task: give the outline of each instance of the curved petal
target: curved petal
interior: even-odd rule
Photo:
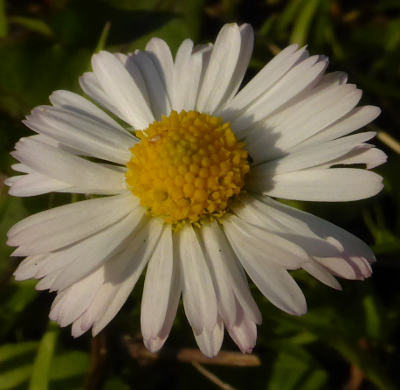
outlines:
[[[138,87],[134,80],[120,61],[110,53],[103,51],[92,57],[92,66],[99,83],[104,91],[110,98],[114,106],[118,107],[120,113],[124,120],[125,120],[137,129],[146,129],[148,125],[154,121],[154,117],[144,97],[142,92]]]
[[[217,355],[220,350],[222,344],[224,333],[224,326],[222,320],[219,318],[215,326],[212,330],[203,329],[203,331],[199,334],[195,334],[195,338],[198,345],[202,353],[207,357],[212,358]]]
[[[332,202],[357,200],[371,197],[379,193],[383,189],[382,177],[373,172],[361,169],[347,168],[332,168],[330,169],[312,169],[271,176],[257,175],[249,177],[247,187],[253,191],[262,193],[270,196],[287,199],[315,201],[328,201]]]
[[[239,56],[241,49],[241,36],[239,28],[235,23],[224,25],[220,31],[215,42],[208,65],[203,78],[200,89],[196,105],[196,110],[202,112],[209,113],[213,113],[223,101],[226,94],[229,89],[237,64],[240,59]]]
[[[179,286],[179,275],[176,260],[173,255],[173,244],[171,226],[165,225],[157,247],[156,247],[148,265],[143,291],[141,307],[141,329],[144,341],[147,348],[154,352],[161,348],[168,335],[174,319],[175,318],[181,290]]]
[[[217,321],[217,304],[216,297],[209,269],[196,234],[191,225],[188,225],[178,232],[179,236],[179,257],[182,276],[183,300],[185,313],[196,334],[200,334],[204,330],[211,331],[215,328]]]
[[[60,181],[68,183],[72,186],[76,186],[85,189],[87,193],[106,194],[114,194],[119,193],[126,188],[124,173],[109,168],[100,164],[94,163],[69,153],[53,146],[39,142],[31,138],[21,138],[16,145],[16,151],[12,152],[13,157],[37,172],[41,174]]]
[[[65,205],[41,212],[28,217],[14,225],[9,231],[7,244],[11,246],[20,246],[23,253],[43,253],[52,251],[69,245],[86,238],[91,235],[113,224],[128,214],[139,205],[138,198],[133,197],[131,193],[125,193],[117,196],[87,200]]]
[[[224,229],[231,245],[247,273],[262,293],[276,306],[282,310],[295,315],[301,315],[305,313],[307,309],[305,298],[301,290],[293,279],[285,269],[272,261],[268,262],[260,260],[254,253],[249,253],[250,248],[247,244],[247,237],[244,236],[242,231],[235,230],[235,225],[236,217],[231,217],[224,221]],[[286,254],[283,250],[279,258],[283,258]]]

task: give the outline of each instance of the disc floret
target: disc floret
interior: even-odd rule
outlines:
[[[161,121],[152,122],[146,130],[135,133],[141,141],[131,148],[132,157],[127,166],[126,180],[129,188],[135,196],[139,197],[142,204],[152,216],[162,217],[166,223],[177,224],[185,222],[194,223],[211,218],[220,218],[226,211],[230,200],[241,192],[244,184],[244,176],[249,171],[248,154],[242,142],[238,142],[229,124],[214,116],[193,111],[172,112],[169,116],[163,116]]]

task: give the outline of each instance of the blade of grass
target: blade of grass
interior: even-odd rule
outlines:
[[[37,354],[34,362],[32,374],[29,385],[29,390],[47,390],[48,388],[50,368],[59,331],[59,327],[53,323],[49,323],[48,329],[43,336],[40,342]]]
[[[293,43],[297,43],[301,46],[305,44],[308,36],[308,33],[310,29],[312,21],[318,7],[320,0],[308,0],[302,8],[297,18],[291,35],[290,42]]]
[[[3,38],[7,36],[8,30],[8,26],[6,14],[5,9],[5,0],[0,0],[0,38]]]

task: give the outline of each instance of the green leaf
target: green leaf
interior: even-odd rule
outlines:
[[[32,370],[32,364],[27,364],[29,365],[20,366],[16,368],[0,373],[0,390],[7,390],[12,389],[22,384],[28,380],[31,374]]]
[[[5,344],[0,347],[0,364],[2,364],[26,354],[33,353],[37,348],[39,343],[34,341],[26,342],[15,344]]]
[[[34,32],[38,33],[45,36],[49,37],[53,36],[53,32],[52,30],[43,20],[39,19],[32,18],[20,16],[14,16],[9,18],[10,22],[14,23]]]
[[[286,352],[281,352],[278,356],[274,363],[269,381],[266,390],[312,390],[325,389],[328,377],[327,372],[320,368],[308,353],[301,349],[297,349],[297,354],[292,351],[290,353]]]
[[[19,343],[7,344],[0,347],[0,390],[12,389],[28,381],[32,371],[32,360],[38,347],[38,342],[31,341]]]
[[[110,22],[106,22],[103,29],[96,47],[95,52],[96,53],[100,51],[105,49],[106,43],[109,35],[110,27],[111,29],[111,24]]]
[[[365,313],[365,326],[367,335],[373,339],[379,339],[381,334],[381,320],[375,298],[371,295],[367,295],[363,300],[363,305]]]
[[[5,10],[5,0],[0,0],[0,38],[3,38],[7,36],[8,30],[8,24],[6,15]]]
[[[50,368],[57,339],[59,331],[59,326],[53,323],[50,323],[47,330],[43,336],[40,342],[37,354],[33,366],[33,370],[29,385],[29,390],[47,390],[50,376]]]
[[[307,40],[309,29],[310,31],[312,21],[318,7],[320,0],[309,0],[305,2],[305,3],[296,19],[295,23],[290,39],[290,43],[297,43],[301,46],[305,44]]]

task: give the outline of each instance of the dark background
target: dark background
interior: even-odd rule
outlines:
[[[24,199],[8,197],[6,187],[1,185],[0,218],[0,389],[60,390],[87,389],[233,389],[300,390],[334,389],[387,390],[400,388],[399,362],[400,246],[399,145],[400,104],[400,2],[395,0],[252,0],[85,0],[0,0],[0,156],[1,182],[12,173],[10,152],[19,137],[30,134],[20,121],[36,105],[48,103],[48,95],[55,89],[79,90],[77,79],[80,74],[90,69],[90,58],[93,52],[103,48],[112,51],[130,51],[143,47],[153,35],[166,39],[174,52],[182,40],[190,36],[196,43],[212,41],[223,24],[231,21],[252,23],[256,33],[256,48],[247,77],[251,76],[281,49],[293,42],[308,44],[311,54],[327,54],[331,60],[329,69],[347,71],[350,80],[364,90],[362,103],[381,106],[383,113],[368,129],[378,131],[377,145],[388,153],[390,162],[377,170],[385,178],[385,190],[373,199],[339,204],[308,203],[294,202],[295,206],[327,219],[357,235],[373,247],[378,259],[372,278],[364,282],[343,281],[343,292],[334,291],[299,272],[294,273],[308,299],[309,313],[299,318],[282,313],[255,291],[255,296],[264,315],[255,352],[261,365],[252,367],[239,367],[240,357],[234,356],[234,365],[203,365],[199,367],[195,354],[187,361],[176,354],[184,348],[196,348],[195,342],[181,307],[169,339],[159,357],[144,358],[141,350],[139,316],[141,283],[136,287],[127,304],[101,335],[94,340],[87,334],[76,340],[70,336],[70,329],[61,329],[47,320],[52,297],[48,292],[37,293],[33,281],[15,283],[11,275],[19,260],[8,257],[12,250],[4,244],[7,230],[24,216],[71,200],[70,196],[50,195]],[[227,335],[223,345],[223,351],[237,351]]]

